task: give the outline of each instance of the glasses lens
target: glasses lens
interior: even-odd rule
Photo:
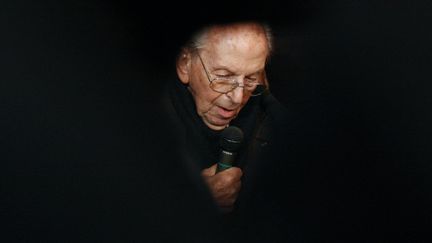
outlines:
[[[211,82],[210,83],[210,87],[215,91],[221,93],[227,93],[231,91],[237,87],[237,83],[233,80],[220,79],[216,79]],[[255,85],[254,88],[250,87],[250,88],[245,87],[245,90],[251,94],[252,96],[256,96],[260,95],[266,90],[266,86],[264,85],[258,84],[260,85]]]
[[[219,79],[215,79],[210,83],[210,87],[215,91],[221,93],[225,93],[229,92],[235,88],[236,87],[236,83],[232,80]]]

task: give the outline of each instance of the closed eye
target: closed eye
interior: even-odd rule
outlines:
[[[231,74],[226,74],[222,75],[215,75],[216,78],[221,79],[227,79],[232,80],[230,79],[235,79],[235,76]]]
[[[257,83],[258,79],[259,78],[253,77],[249,77],[245,79],[245,83],[252,84],[253,84]]]

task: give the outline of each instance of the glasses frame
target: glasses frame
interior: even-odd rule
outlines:
[[[238,79],[230,79],[226,78],[225,80],[229,80],[232,81],[233,85],[233,86],[229,91],[223,92],[213,89],[212,84],[213,81],[221,78],[216,77],[212,79],[210,78],[210,74],[207,69],[203,61],[201,56],[197,50],[196,53],[198,56],[202,66],[205,72],[207,79],[208,79],[210,88],[217,93],[226,94],[233,91],[234,90],[239,87],[244,89],[244,85],[240,85],[240,83],[236,80]],[[251,97],[257,96],[259,96],[262,94],[266,91],[267,87],[265,84],[257,84],[257,85],[253,91],[249,93]],[[256,88],[260,88],[260,92],[257,94],[256,92],[254,95],[254,92],[258,89]]]

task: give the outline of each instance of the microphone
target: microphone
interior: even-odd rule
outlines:
[[[241,129],[235,126],[229,126],[222,131],[220,138],[219,144],[221,149],[220,152],[219,161],[217,165],[216,173],[232,167],[238,151],[243,141],[243,133]]]

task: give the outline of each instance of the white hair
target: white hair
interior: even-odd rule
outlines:
[[[207,38],[209,34],[213,27],[218,26],[216,25],[210,25],[212,26],[207,26],[201,29],[194,34],[190,40],[186,43],[185,48],[191,50],[197,50],[202,48],[205,46]],[[268,55],[269,56],[270,56],[273,50],[273,34],[271,29],[269,25],[264,23],[253,22],[253,24],[255,24],[259,27],[261,27],[263,32],[265,35],[267,41]]]

